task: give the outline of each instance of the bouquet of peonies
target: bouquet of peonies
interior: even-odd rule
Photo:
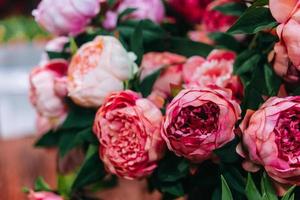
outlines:
[[[149,192],[158,191],[162,199],[200,199],[229,200],[233,199],[266,200],[288,200],[299,199],[300,173],[300,95],[300,62],[300,38],[298,34],[300,7],[300,0],[166,0],[42,0],[33,14],[37,22],[56,37],[47,44],[41,61],[30,75],[30,99],[37,112],[37,129],[41,136],[35,146],[48,148],[57,146],[59,153],[58,165],[59,177],[57,190],[51,189],[42,179],[38,179],[34,190],[28,190],[30,200],[89,199],[97,197],[96,192],[125,179],[146,180]]]

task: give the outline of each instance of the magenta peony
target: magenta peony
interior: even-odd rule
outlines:
[[[66,90],[67,80],[66,76],[67,72],[68,64],[65,60],[57,59],[57,60],[48,61],[44,65],[37,67],[33,69],[30,75],[30,100],[33,105],[36,109],[38,113],[38,120],[37,122],[38,132],[42,133],[52,129],[56,128],[65,120],[67,113],[66,103],[65,105],[64,99],[67,95],[67,88]]]
[[[215,7],[224,5],[228,3],[236,2],[239,0],[216,0],[209,4],[206,9],[203,16],[203,22],[204,30],[208,32],[226,32],[229,27],[234,24],[238,17],[234,16],[225,15],[219,11],[213,9],[215,8]]]
[[[128,90],[123,92],[114,93],[107,97],[105,101],[98,111],[95,120],[93,129],[100,142],[100,157],[104,163],[108,171],[121,177],[128,179],[132,179],[141,178],[151,174],[153,170],[157,167],[157,161],[162,155],[164,148],[164,144],[160,134],[162,115],[159,109],[147,99],[140,98],[137,93]]]
[[[273,16],[280,24],[277,28],[277,33],[280,39],[280,41],[275,45],[274,50],[275,52],[274,69],[277,74],[285,79],[286,81],[295,83],[300,81],[300,54],[299,45],[300,41],[299,37],[300,23],[299,15],[300,11],[299,7],[300,3],[298,0],[270,0],[269,4],[271,12]]]
[[[206,9],[207,5],[213,1],[214,0],[168,0],[168,2],[173,9],[184,18],[188,21],[192,23],[199,23],[201,22]]]
[[[92,18],[98,14],[100,10],[100,0],[42,0],[37,9],[32,12],[37,22],[48,31],[56,35],[75,35],[83,31]]]
[[[298,96],[282,98],[273,97],[269,99],[256,111],[248,111],[240,127],[242,132],[242,143],[238,147],[238,153],[247,159],[243,164],[244,168],[249,171],[257,171],[260,166],[264,167],[270,177],[282,184],[293,184],[300,185],[300,162],[299,158],[300,152],[300,97]]]
[[[116,9],[114,10],[109,10],[106,14],[105,19],[103,23],[103,26],[108,29],[112,29],[116,27],[118,15],[128,8],[135,8],[136,10],[128,16],[126,17],[130,19],[135,19],[139,20],[144,19],[149,19],[153,21],[153,22],[160,23],[162,22],[165,16],[165,12],[164,7],[162,0],[121,0]]]
[[[153,91],[149,98],[152,99],[160,98],[165,99],[171,95],[171,89],[172,85],[181,85],[183,81],[182,74],[182,67],[186,59],[185,57],[180,55],[167,52],[151,52],[144,55],[141,65],[141,80],[153,73],[157,70],[162,69],[161,74],[155,82],[153,86]]]
[[[225,88],[231,89],[233,93],[233,97],[237,100],[241,99],[243,95],[243,87],[238,77],[233,75],[233,64],[236,56],[234,52],[222,50],[213,50],[209,55],[206,60],[199,56],[195,56],[188,59],[186,63],[183,67],[183,75],[185,83],[186,88],[200,88],[204,87],[208,85],[214,84],[220,87]]]
[[[182,90],[172,101],[168,106],[166,111],[166,115],[162,130],[162,138],[166,141],[168,148],[179,156],[183,156],[196,163],[201,162],[212,157],[214,150],[221,147],[233,139],[235,135],[234,132],[235,124],[240,116],[240,108],[238,104],[231,99],[231,91],[222,89],[217,87],[210,87],[212,88],[190,89]]]
[[[97,36],[94,40],[83,45],[72,58],[68,72],[68,87],[69,95],[74,102],[82,106],[91,107],[97,107],[101,105],[105,97],[111,92],[123,90],[123,81],[124,81],[130,78],[133,72],[135,65],[133,61],[134,59],[124,48],[120,42],[115,38],[111,36]]]

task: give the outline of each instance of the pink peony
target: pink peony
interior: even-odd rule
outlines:
[[[63,200],[63,198],[62,197],[57,195],[57,194],[50,192],[38,192],[30,191],[30,193],[28,195],[28,199],[31,200]]]
[[[210,88],[190,89],[182,90],[172,101],[168,106],[166,111],[166,115],[162,130],[162,138],[166,141],[168,148],[179,156],[183,156],[196,163],[201,162],[212,157],[214,150],[221,147],[233,139],[235,135],[234,132],[235,124],[240,116],[240,107],[236,102],[231,100],[231,91],[215,87]]]
[[[202,20],[206,8],[208,4],[212,2],[212,0],[168,0],[169,3],[172,8],[188,21],[192,23],[200,23]]]
[[[134,59],[124,48],[120,42],[115,37],[109,36],[97,36],[94,40],[83,45],[72,58],[68,72],[68,89],[69,95],[74,102],[82,106],[91,107],[97,107],[101,105],[105,97],[112,92],[123,90],[123,82],[131,77],[135,66]]]
[[[300,21],[299,17],[300,11],[299,4],[300,6],[300,1],[296,0],[270,0],[269,4],[271,12],[273,16],[280,24],[277,28],[277,33],[279,37],[280,41],[275,45],[274,49],[275,53],[274,68],[275,72],[289,82],[300,82],[300,54],[299,45],[300,41],[299,36],[300,25]]]
[[[157,161],[162,155],[164,148],[164,144],[160,134],[162,115],[159,109],[147,99],[140,98],[137,93],[128,90],[123,92],[114,93],[107,97],[105,101],[98,111],[95,120],[93,129],[100,142],[100,157],[104,163],[108,171],[121,177],[128,179],[132,179],[141,178],[151,174],[153,170],[157,167]]]
[[[112,29],[116,27],[118,15],[128,8],[135,8],[136,10],[128,16],[128,18],[141,20],[142,19],[149,19],[157,23],[161,23],[163,20],[165,16],[165,12],[164,7],[162,0],[121,0],[116,9],[115,10],[111,10],[106,13],[106,15],[105,19],[103,23],[103,26],[108,29]]]
[[[243,93],[243,87],[238,77],[233,76],[233,64],[236,56],[234,52],[222,50],[213,50],[209,55],[206,60],[199,56],[195,56],[188,59],[186,63],[183,67],[183,75],[186,86],[186,88],[201,88],[213,84],[223,88],[227,88],[232,90],[234,98],[238,100],[242,99]]]
[[[157,70],[163,69],[160,75],[156,81],[153,86],[153,93],[154,93],[164,99],[171,95],[171,85],[181,85],[183,80],[182,79],[182,66],[186,59],[185,57],[180,55],[167,52],[151,52],[144,55],[141,66],[141,80],[153,73]]]
[[[100,10],[100,4],[99,0],[42,0],[37,9],[32,12],[37,22],[48,31],[56,35],[75,35],[83,31],[92,18],[98,14]]]
[[[69,42],[69,38],[64,36],[59,36],[61,37],[57,37],[49,41],[46,45],[45,50],[51,52],[62,52],[64,48],[65,45]]]
[[[66,76],[68,65],[67,61],[60,59],[52,60],[41,66],[37,67],[33,69],[30,75],[30,100],[33,105],[38,113],[38,132],[44,132],[50,129],[57,128],[65,120],[67,113],[66,103],[65,105],[64,99],[67,95],[66,82],[67,81]]]
[[[226,32],[228,28],[232,25],[233,25],[237,18],[238,17],[234,16],[225,15],[219,11],[213,9],[216,8],[214,7],[221,6],[228,3],[237,2],[237,0],[216,0],[209,4],[206,9],[203,16],[203,22],[204,30],[208,32]]]
[[[256,112],[252,111],[248,111],[240,127],[242,131],[242,143],[238,147],[238,152],[247,159],[243,164],[244,168],[249,171],[257,171],[259,166],[263,166],[267,172],[269,176],[278,182],[284,184],[293,184],[300,185],[300,161],[299,157],[300,153],[300,96],[282,98],[274,97],[267,100]]]

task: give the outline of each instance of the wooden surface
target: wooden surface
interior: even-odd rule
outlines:
[[[0,140],[0,200],[23,200],[27,199],[25,194],[20,190],[25,186],[33,189],[35,179],[39,176],[43,176],[48,184],[49,183],[52,188],[56,188],[56,176],[57,158],[55,150],[37,149],[33,147],[33,143],[37,138],[32,137],[15,140]],[[137,181],[119,180],[118,186],[114,188],[99,192],[96,197],[103,200],[157,200],[161,199],[161,195],[157,192],[150,194],[147,191],[146,181]]]
[[[56,181],[56,154],[55,150],[51,150],[37,149],[32,146],[36,138],[30,137],[16,140],[0,140],[0,199],[7,200],[21,200],[26,199],[26,195],[22,193],[21,188],[25,186],[32,188],[35,180],[39,176],[43,176],[47,182],[50,186],[55,187]]]

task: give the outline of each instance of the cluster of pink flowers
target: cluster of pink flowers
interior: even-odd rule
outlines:
[[[65,120],[68,113],[67,97],[79,106],[98,109],[94,120],[93,130],[99,141],[99,155],[107,171],[127,179],[138,179],[150,175],[154,170],[167,149],[197,164],[215,157],[214,151],[231,141],[238,135],[241,139],[236,151],[244,158],[243,167],[248,171],[255,172],[262,166],[275,183],[300,185],[300,96],[271,97],[256,111],[249,110],[238,128],[238,123],[241,118],[240,104],[244,96],[244,87],[239,77],[233,74],[233,66],[237,56],[234,51],[214,49],[207,57],[195,56],[188,57],[169,52],[147,52],[143,56],[140,68],[135,63],[136,55],[127,51],[116,37],[99,35],[79,48],[69,60],[44,58],[38,67],[34,68],[30,75],[30,99],[38,114],[38,129],[41,133],[58,128]],[[298,30],[300,30],[299,12],[300,2],[296,0],[270,0],[270,11],[278,22],[277,33],[280,40],[275,44],[273,60],[275,72],[289,83],[300,83],[300,56]],[[101,0],[85,0],[53,1],[43,0],[34,14],[38,22],[51,32],[58,35],[75,35],[83,31],[91,20],[99,13]],[[189,22],[200,24],[201,33],[195,32],[190,34],[194,39],[212,43],[206,34],[218,31],[225,32],[235,21],[237,17],[224,15],[214,8],[239,0],[194,1],[168,0],[169,5]],[[150,19],[159,24],[166,18],[162,0],[121,0],[107,10],[104,25],[108,29],[115,28],[119,15],[127,8],[137,8],[125,19]],[[160,73],[154,83],[151,92],[147,97],[126,88],[129,80],[138,77],[136,82],[141,82],[158,70]],[[47,46],[48,51],[61,52],[69,39],[63,36],[50,42]],[[31,199],[61,199],[53,194],[43,193],[31,193]],[[58,9],[62,6],[67,6],[68,10]],[[166,108],[166,113],[162,114],[161,108]],[[50,10],[44,11],[47,6]]]

